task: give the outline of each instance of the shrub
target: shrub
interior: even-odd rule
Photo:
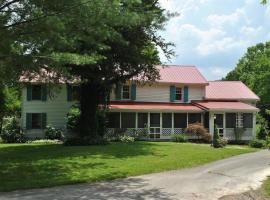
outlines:
[[[257,138],[261,140],[265,140],[265,139],[269,133],[268,125],[268,121],[262,116],[258,114],[257,117],[256,133]]]
[[[26,141],[26,137],[25,136],[20,128],[18,119],[17,119],[13,117],[12,118],[8,118],[4,120],[4,122],[0,137],[1,137],[3,142],[6,143],[23,143]]]
[[[135,138],[131,136],[125,135],[124,136],[120,136],[120,138],[119,138],[121,142],[127,143],[131,143],[135,141]]]
[[[254,139],[249,142],[249,146],[255,148],[263,148],[265,145],[265,141],[263,140],[258,139]]]
[[[242,135],[244,134],[245,130],[244,128],[235,128],[234,130],[235,138],[236,142],[238,142],[242,140]]]
[[[47,127],[46,125],[45,134],[45,138],[51,140],[62,140],[64,138],[63,131],[60,129],[55,128],[49,125]]]
[[[62,144],[63,142],[59,140],[44,139],[39,139],[41,140],[33,140],[27,141],[27,143],[34,144]]]
[[[67,115],[67,128],[72,131],[76,133],[80,132],[79,131],[79,123],[80,113],[81,115],[80,109],[78,105],[73,105],[69,111]]]
[[[181,134],[173,134],[172,136],[171,134],[171,139],[173,142],[182,143],[188,142],[187,141],[187,140],[185,136]]]
[[[265,147],[269,149],[270,149],[270,136],[267,136],[265,140]]]
[[[220,136],[219,136],[217,127],[215,124],[214,129],[213,143],[213,147],[216,148],[222,148],[226,146],[228,142],[229,141],[225,138],[220,138]]]
[[[209,133],[208,132],[201,123],[192,123],[194,124],[189,124],[187,128],[185,129],[185,133],[189,134],[193,134],[197,136],[199,140],[201,137],[204,141],[209,142],[211,141],[211,134]]]

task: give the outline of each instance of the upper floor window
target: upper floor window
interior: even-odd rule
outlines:
[[[32,100],[41,100],[42,96],[42,90],[41,85],[32,85]]]
[[[46,101],[47,99],[47,88],[45,84],[36,84],[30,85],[31,84],[27,85],[27,101],[35,100],[39,100]]]
[[[176,101],[181,101],[182,99],[182,88],[176,87],[175,98]]]
[[[123,85],[122,90],[122,99],[130,99],[130,86],[128,85]]]
[[[79,101],[81,96],[81,93],[80,86],[72,85],[68,85],[67,88],[67,97],[68,101]]]

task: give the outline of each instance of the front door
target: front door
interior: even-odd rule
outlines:
[[[215,124],[217,127],[219,136],[223,137],[224,135],[224,128],[223,124],[224,116],[223,114],[215,114]]]
[[[150,138],[153,139],[160,138],[160,113],[150,113]]]

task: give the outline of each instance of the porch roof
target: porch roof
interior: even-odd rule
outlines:
[[[112,103],[109,105],[109,109],[116,110],[149,110],[158,111],[162,110],[179,111],[202,111],[202,109],[194,105],[190,104],[172,103],[153,103],[141,102],[143,103],[137,102],[130,102],[122,103],[118,102],[120,103]]]
[[[242,102],[234,101],[227,102],[213,101],[206,101],[202,102],[196,102],[195,104],[204,109],[212,111],[259,111],[259,109],[253,106]]]

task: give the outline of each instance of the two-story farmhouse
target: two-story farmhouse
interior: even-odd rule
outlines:
[[[160,79],[153,83],[145,84],[141,84],[137,82],[129,81],[125,84],[119,84],[115,86],[111,94],[111,102],[109,106],[108,125],[108,131],[113,131],[120,128],[128,131],[134,129],[147,131],[151,138],[159,139],[169,139],[171,134],[182,134],[185,128],[191,123],[200,122],[213,134],[214,130],[214,123],[218,128],[219,134],[231,140],[235,140],[234,128],[244,128],[243,140],[249,140],[255,136],[256,120],[256,114],[258,110],[255,105],[259,98],[245,85],[241,82],[223,81],[207,81],[198,70],[195,66],[156,66],[160,71]],[[43,130],[47,124],[66,130],[66,116],[71,106],[75,103],[78,96],[77,87],[78,86],[67,84],[63,80],[59,87],[57,94],[52,97],[48,94],[46,83],[43,78],[37,76],[31,79],[22,75],[21,80],[23,84],[22,99],[22,126],[26,134],[30,137],[43,137]]]

